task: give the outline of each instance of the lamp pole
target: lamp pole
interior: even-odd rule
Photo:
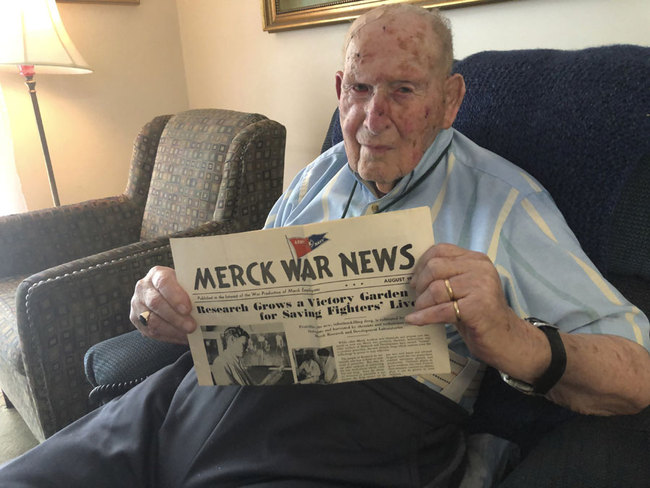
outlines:
[[[0,66],[9,65],[18,66],[20,73],[24,76],[31,98],[45,161],[52,198],[55,206],[59,208],[60,202],[36,92],[34,77],[36,66],[40,74],[82,74],[92,72],[72,42],[61,20],[55,0],[0,0]]]
[[[35,87],[37,82],[33,79],[35,73],[34,66],[26,65],[20,65],[20,72],[25,78],[25,82],[28,88],[30,94],[35,116],[40,138],[46,166],[48,174],[48,178],[53,202],[56,207],[60,206],[60,202],[56,183],[47,142],[43,125]]]

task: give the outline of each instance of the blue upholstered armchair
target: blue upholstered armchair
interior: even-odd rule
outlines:
[[[168,241],[169,235],[204,235],[256,229],[262,226],[269,210],[282,191],[285,133],[283,126],[260,115],[213,109],[204,109],[157,117],[144,126],[136,138],[127,189],[123,195],[45,210],[0,218],[0,384],[7,399],[19,412],[37,439],[42,440],[89,411],[88,395],[91,388],[84,375],[83,358],[88,348],[98,342],[132,330],[129,318],[129,303],[135,284],[153,264],[170,265],[172,261]]]
[[[649,317],[650,309],[650,47],[617,45],[572,51],[542,49],[478,53],[457,62],[454,69],[465,77],[467,92],[454,126],[477,143],[510,160],[536,177],[550,192],[587,254],[605,277]],[[650,451],[650,408],[637,415],[610,418],[579,416],[538,397],[528,397],[506,386],[494,370],[488,367],[471,423],[473,433],[487,432],[512,440],[520,446],[524,459],[502,484],[503,488],[565,486],[568,480],[580,479],[579,486],[648,486],[650,469],[644,456],[634,456],[623,462],[612,450],[630,454]],[[323,145],[323,151],[342,139],[336,111]],[[578,455],[589,445],[589,455]]]
[[[467,95],[455,124],[456,128],[479,144],[510,160],[536,177],[549,191],[585,251],[604,276],[634,304],[650,317],[650,98],[650,47],[616,45],[574,51],[536,50],[479,53],[457,63],[456,68],[466,79]],[[524,461],[504,482],[503,487],[560,486],[564,479],[580,479],[580,486],[646,486],[650,475],[646,459],[630,460],[611,454],[612,446],[624,453],[647,452],[650,447],[650,408],[638,415],[609,418],[578,416],[543,399],[527,397],[505,386],[494,370],[489,369],[482,386],[473,421],[474,431],[487,431],[514,440],[523,449]],[[580,455],[586,445],[590,455]]]

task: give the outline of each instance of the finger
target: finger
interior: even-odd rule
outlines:
[[[192,332],[195,327],[194,321],[189,313],[183,314],[178,312],[176,308],[170,304],[164,296],[156,288],[148,288],[144,295],[144,304],[145,308],[151,311],[157,317],[150,317],[150,321],[152,326],[159,321],[181,329],[187,333]]]
[[[463,251],[456,255],[452,255],[454,250],[446,256],[440,256],[432,257],[424,264],[419,273],[414,273],[411,280],[411,287],[415,289],[418,294],[422,292],[432,281],[454,278],[468,274],[473,274],[480,277],[482,273],[490,274],[494,268],[494,266],[489,258],[484,254],[479,252],[463,250],[454,246],[455,249]]]
[[[444,284],[444,279],[451,279],[472,271],[477,264],[475,260],[470,257],[454,258],[446,258],[436,257],[428,260],[425,265],[418,273],[414,273],[411,279],[411,287],[415,289],[417,295],[422,294],[429,285],[435,282],[440,281],[441,290],[447,294]]]
[[[189,314],[191,310],[191,300],[188,294],[181,286],[176,277],[175,270],[163,267],[155,267],[149,272],[152,285],[162,296],[165,300],[178,314],[183,315]]]
[[[432,246],[425,251],[417,262],[414,268],[414,274],[417,273],[427,266],[426,262],[433,258],[452,258],[461,256],[470,251],[455,245],[446,243],[440,243]]]
[[[174,325],[163,319],[154,312],[142,306],[132,305],[129,318],[135,328],[139,330],[143,336],[159,339],[167,340],[167,338],[177,338],[171,342],[178,342],[180,338],[188,333],[185,328]],[[143,316],[147,319],[143,321]],[[180,323],[177,320],[176,324]],[[142,312],[138,313],[140,309]]]
[[[465,284],[469,279],[471,281],[471,273],[465,273],[442,280],[436,280],[432,282],[420,293],[416,295],[415,304],[415,310],[419,310],[436,305],[465,297],[466,291],[471,288]],[[449,289],[447,289],[447,282],[449,285]]]
[[[187,334],[184,330],[179,328],[174,324],[165,321],[155,314],[151,313],[147,322],[147,326],[138,328],[142,335],[154,339],[173,343],[186,344],[188,343]]]
[[[179,322],[170,323],[151,310],[145,308],[141,305],[136,305],[139,303],[134,296],[130,313],[130,319],[133,324],[140,332],[143,336],[168,342],[179,343],[187,343],[187,331],[183,328],[177,325]],[[146,324],[144,324],[140,318],[143,313],[149,314],[146,318]],[[142,308],[143,312],[138,313]]]
[[[406,323],[413,325],[424,325],[438,323],[449,323],[454,324],[458,323],[455,309],[452,302],[447,301],[436,305],[412,312],[405,317]],[[460,310],[462,306],[459,299],[457,302]]]
[[[196,323],[189,314],[190,307],[189,302],[189,297],[177,282],[174,271],[169,268],[155,267],[140,281],[136,285],[134,294],[131,301],[130,320],[144,335],[157,338],[178,336],[172,329],[179,329],[185,334],[193,331],[196,327]],[[139,314],[149,310],[152,314],[149,318],[146,328],[140,323]]]
[[[155,313],[161,320],[163,325],[168,325],[171,327],[180,328],[186,333],[190,333],[194,331],[196,327],[196,323],[190,314],[191,306],[191,301],[189,296],[177,281],[176,275],[174,270],[170,268],[160,267],[154,267],[150,273],[150,277],[151,287],[147,287],[144,300],[147,308]]]

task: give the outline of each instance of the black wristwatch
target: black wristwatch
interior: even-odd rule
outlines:
[[[510,386],[525,394],[532,395],[545,395],[560,379],[564,373],[566,366],[566,352],[557,326],[533,317],[524,319],[530,323],[540,329],[546,336],[550,344],[551,350],[551,363],[543,374],[532,384],[513,378],[502,372],[500,373],[503,380]]]

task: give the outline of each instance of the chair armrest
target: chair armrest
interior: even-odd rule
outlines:
[[[48,209],[0,217],[0,264],[0,276],[26,275],[83,257],[138,241],[140,232],[143,209],[138,207],[124,195]]]
[[[109,339],[92,346],[87,352],[84,358],[84,365],[87,379],[94,388],[91,392],[89,398],[92,404],[101,404],[124,393],[150,375],[175,361],[184,353],[188,351],[188,345],[173,344],[148,338],[141,335],[139,331],[135,330]]]
[[[26,374],[35,396],[35,402],[44,426],[45,436],[50,435],[87,412],[87,397],[90,387],[84,375],[83,356],[87,349],[93,344],[133,329],[129,320],[129,305],[135,284],[153,265],[172,265],[172,259],[168,236],[150,241],[140,242],[54,267],[29,277],[19,285],[17,296],[18,333],[23,347],[23,356]],[[197,228],[176,234],[175,236],[211,235],[231,232],[238,229],[233,223],[209,222]]]

